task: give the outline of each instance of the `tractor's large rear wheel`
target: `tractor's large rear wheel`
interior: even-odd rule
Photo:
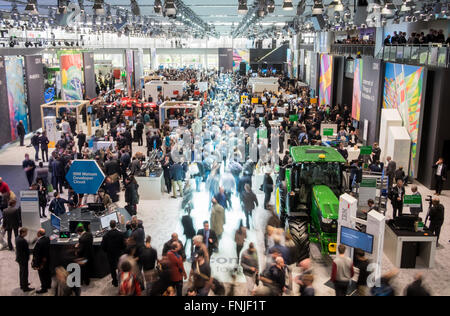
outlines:
[[[291,217],[288,219],[289,227],[289,231],[293,239],[293,240],[297,247],[297,250],[294,255],[293,262],[299,262],[305,259],[310,257],[310,242],[308,232],[308,221],[306,218],[298,217]]]

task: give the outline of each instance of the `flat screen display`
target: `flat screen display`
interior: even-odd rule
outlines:
[[[90,221],[70,221],[69,223],[69,227],[70,233],[76,233],[77,227],[81,225],[83,226],[85,231],[89,231],[90,229]]]
[[[118,222],[118,219],[117,212],[113,212],[113,213],[105,215],[100,218],[101,224],[102,229],[105,229],[110,227],[110,221],[112,220],[116,220],[114,221]]]
[[[368,234],[360,232],[356,230],[346,227],[342,226],[341,229],[340,242],[345,245],[354,248],[359,248],[366,252],[371,254],[373,251],[373,243],[374,239],[373,235]]]
[[[51,214],[51,222],[52,228],[53,226],[56,230],[60,231],[61,229],[61,222],[60,218],[53,214]]]

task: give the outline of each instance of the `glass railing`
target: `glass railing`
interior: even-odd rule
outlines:
[[[359,53],[363,56],[374,56],[375,49],[375,45],[371,44],[332,44],[331,47],[331,53],[337,55],[351,56],[355,56]]]
[[[447,68],[449,67],[450,58],[449,53],[450,51],[448,46],[436,45],[399,45],[397,46],[383,46],[381,50],[376,57],[387,61],[399,63],[419,65],[424,65]]]

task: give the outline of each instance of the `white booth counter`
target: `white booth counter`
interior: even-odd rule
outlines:
[[[165,187],[163,173],[158,176],[154,177],[149,176],[147,177],[135,177],[136,180],[139,186],[138,191],[140,200],[160,200],[162,197],[163,190]]]
[[[278,78],[272,77],[265,78],[257,77],[249,78],[248,85],[251,89],[253,93],[260,93],[265,91],[276,92],[279,90]]]

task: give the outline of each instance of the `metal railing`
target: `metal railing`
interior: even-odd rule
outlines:
[[[382,48],[376,57],[385,61],[389,61],[398,63],[418,65],[424,65],[437,67],[448,68],[450,61],[450,50],[448,46],[438,45],[397,45],[395,46],[383,46]]]
[[[358,52],[359,53],[363,56],[372,56],[372,58],[375,54],[375,45],[371,44],[332,44],[331,47],[331,53],[336,55],[340,55],[349,56],[349,55],[356,56]]]

